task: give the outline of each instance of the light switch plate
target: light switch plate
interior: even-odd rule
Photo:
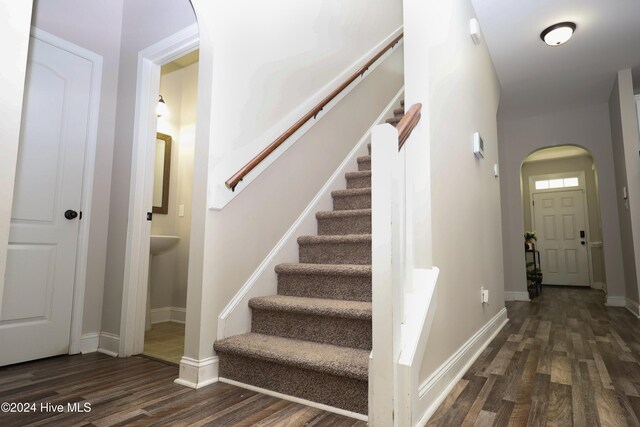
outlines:
[[[184,204],[182,204],[178,206],[178,216],[180,217],[184,217],[185,213],[184,212]]]

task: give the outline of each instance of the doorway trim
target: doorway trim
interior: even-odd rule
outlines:
[[[585,229],[588,237],[587,252],[587,261],[589,277],[589,287],[593,288],[594,283],[593,270],[593,263],[591,247],[591,234],[589,218],[589,207],[587,195],[586,180],[586,176],[584,171],[577,171],[573,172],[567,172],[529,176],[529,188],[531,223],[534,226],[535,216],[533,201],[534,194],[541,194],[555,192],[571,191],[578,190],[582,191],[584,215],[585,219]],[[564,178],[570,177],[578,177],[579,185],[575,187],[560,188],[544,190],[535,190],[535,181],[540,180],[544,180]]]
[[[76,354],[82,351],[82,329],[86,283],[91,217],[91,210],[96,159],[96,155],[102,76],[103,60],[102,56],[43,30],[32,26],[29,34],[34,38],[83,58],[92,63],[91,90],[89,97],[89,108],[82,183],[81,198],[81,205],[82,219],[79,224],[79,232],[76,252],[75,277],[74,284],[70,331],[69,354]]]
[[[149,251],[151,228],[151,222],[147,220],[147,212],[151,212],[153,187],[153,168],[155,152],[154,144],[157,124],[156,107],[160,83],[160,70],[161,66],[197,49],[199,45],[199,27],[196,23],[138,52],[138,67],[132,155],[132,162],[126,249],[120,331],[119,356],[126,357],[143,352],[144,345],[145,319],[150,256]]]

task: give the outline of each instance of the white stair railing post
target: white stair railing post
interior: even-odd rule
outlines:
[[[370,365],[369,404],[369,425],[385,427],[394,425],[395,401],[394,396],[398,392],[396,370],[401,348],[401,337],[400,330],[402,319],[404,261],[402,248],[403,244],[402,240],[404,199],[403,179],[404,169],[400,167],[401,159],[398,153],[398,131],[389,124],[375,126],[372,132],[372,158],[371,162],[372,176],[372,282],[373,346]]]

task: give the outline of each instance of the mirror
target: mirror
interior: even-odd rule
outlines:
[[[155,164],[154,179],[153,202],[152,212],[155,214],[168,214],[170,175],[171,153],[171,148],[172,136],[157,132],[156,145]]]

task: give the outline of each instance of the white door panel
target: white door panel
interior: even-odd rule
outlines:
[[[91,85],[92,63],[86,59],[31,37],[30,47],[12,215],[0,330],[0,366],[68,352],[79,224],[79,218],[69,220],[63,215],[66,210],[80,211],[83,173]]]
[[[589,278],[588,255],[586,237],[581,237],[581,231],[586,232],[586,221],[584,207],[584,198],[582,189],[568,191],[537,193],[533,196],[534,203],[533,210],[534,229],[538,232],[537,248],[541,254],[541,266],[545,284],[589,286]]]

